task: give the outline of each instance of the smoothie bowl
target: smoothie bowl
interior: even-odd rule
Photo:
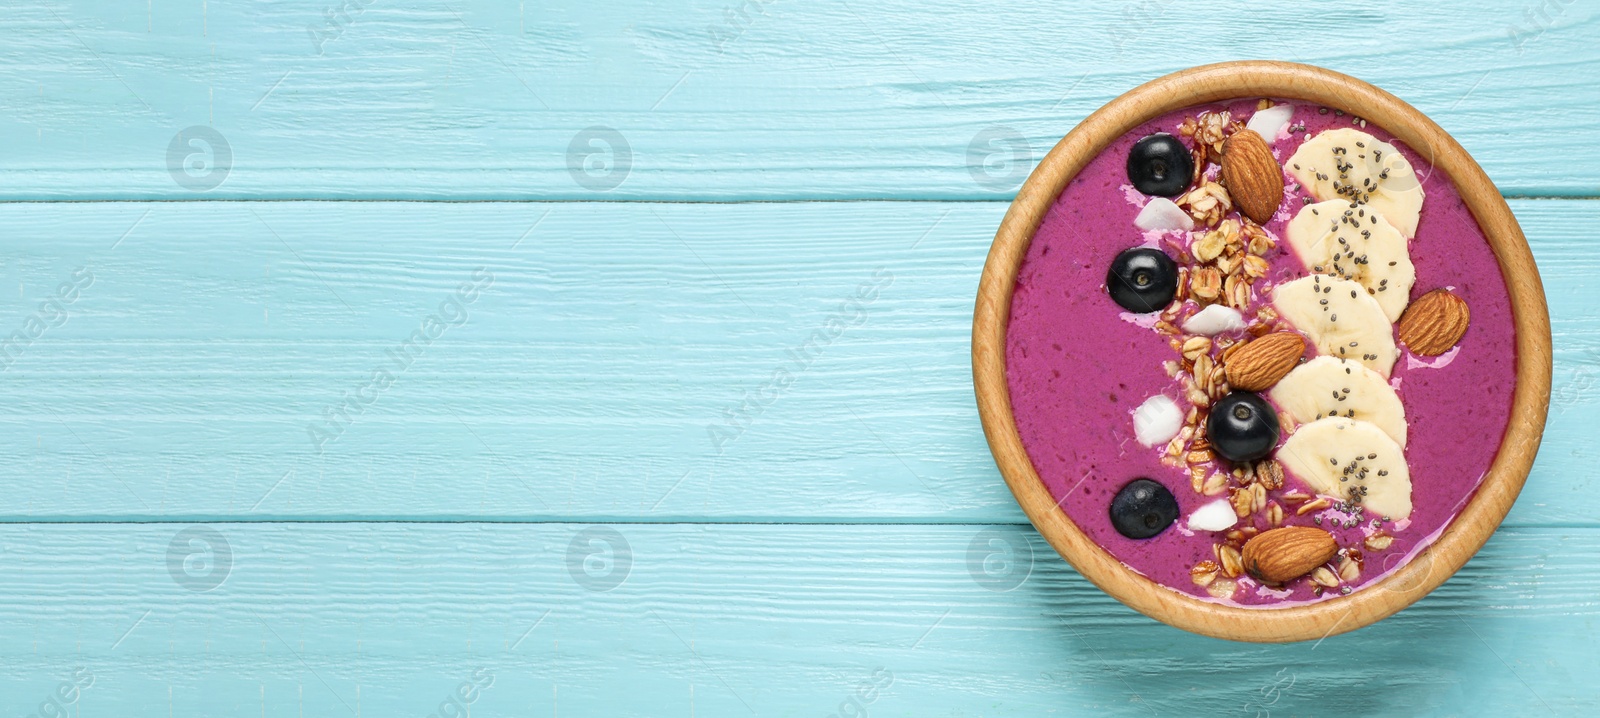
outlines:
[[[1094,113],[1056,145],[1023,186],[997,233],[981,280],[974,320],[974,382],[987,439],[1010,489],[1041,534],[1088,579],[1134,609],[1186,630],[1235,640],[1304,641],[1354,629],[1396,612],[1441,584],[1481,547],[1509,510],[1530,468],[1542,432],[1550,383],[1550,333],[1543,293],[1528,246],[1503,199],[1468,153],[1420,112],[1373,86],[1326,70],[1288,63],[1248,62],[1200,67],[1151,81]]]

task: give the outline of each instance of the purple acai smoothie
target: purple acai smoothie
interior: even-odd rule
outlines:
[[[1130,313],[1107,293],[1108,269],[1123,250],[1141,246],[1161,249],[1181,266],[1193,268],[1192,244],[1216,223],[1198,217],[1193,229],[1140,230],[1133,221],[1153,198],[1136,190],[1129,177],[1129,154],[1136,142],[1155,133],[1170,133],[1192,149],[1204,143],[1193,133],[1193,118],[1227,111],[1234,132],[1269,102],[1252,99],[1187,108],[1146,122],[1110,144],[1068,183],[1042,220],[1017,275],[1006,336],[1006,374],[1018,432],[1035,469],[1068,518],[1121,563],[1163,586],[1204,600],[1253,607],[1284,606],[1337,598],[1367,588],[1431,543],[1470,500],[1495,456],[1507,423],[1515,381],[1515,333],[1510,299],[1495,255],[1452,182],[1422,153],[1346,112],[1295,101],[1274,101],[1292,107],[1292,118],[1267,140],[1283,170],[1284,200],[1264,229],[1272,247],[1258,253],[1268,269],[1253,281],[1249,301],[1238,307],[1252,327],[1208,335],[1219,348],[1250,340],[1266,331],[1300,331],[1272,310],[1273,288],[1312,273],[1286,239],[1287,224],[1302,208],[1326,199],[1298,182],[1288,166],[1298,147],[1327,130],[1356,129],[1393,146],[1408,161],[1425,193],[1408,250],[1416,274],[1409,299],[1444,288],[1470,306],[1470,326],[1451,350],[1436,356],[1419,356],[1402,343],[1387,380],[1404,406],[1404,462],[1411,474],[1411,511],[1405,517],[1362,513],[1357,501],[1340,501],[1292,472],[1266,494],[1272,509],[1255,506],[1226,530],[1210,531],[1188,525],[1194,510],[1235,495],[1252,481],[1232,474],[1236,466],[1220,457],[1197,468],[1174,457],[1168,440],[1147,447],[1136,437],[1133,411],[1157,394],[1171,398],[1182,412],[1203,411],[1186,386],[1188,363],[1176,346],[1189,335],[1178,327],[1206,304],[1182,289],[1165,313]],[[1280,526],[1307,526],[1328,530],[1341,550],[1323,572],[1340,580],[1320,583],[1311,575],[1274,585],[1237,568],[1221,566],[1228,545],[1238,552],[1251,537]],[[1110,507],[1119,490],[1142,477],[1166,487],[1179,506],[1177,519],[1151,538],[1129,538],[1114,525]],[[1218,179],[1219,167],[1201,155],[1201,182]],[[1226,478],[1226,486],[1200,490],[1201,476]],[[1308,340],[1305,360],[1324,353]],[[1296,427],[1285,423],[1278,451]],[[1235,207],[1225,217],[1248,226]]]

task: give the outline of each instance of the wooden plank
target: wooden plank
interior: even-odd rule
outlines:
[[[1029,529],[1011,526],[603,526],[609,546],[584,525],[199,525],[0,526],[0,574],[7,577],[0,604],[0,694],[14,714],[29,713],[77,670],[92,676],[72,715],[427,715],[464,681],[483,683],[470,706],[474,715],[835,715],[862,684],[883,683],[861,713],[871,715],[1013,715],[1053,711],[1067,715],[1372,715],[1577,715],[1600,698],[1583,647],[1597,640],[1600,530],[1578,529],[1502,530],[1462,573],[1419,604],[1376,626],[1323,641],[1274,646],[1230,643],[1182,633],[1125,609],[1071,571]]]
[[[0,161],[0,199],[169,198],[573,198],[722,200],[850,198],[1007,198],[1044,151],[1089,112],[1141,82],[1187,66],[1232,59],[1269,57],[1320,64],[1376,83],[1416,105],[1461,140],[1508,195],[1594,196],[1600,189],[1600,160],[1592,139],[1600,130],[1600,97],[1588,87],[1600,64],[1593,6],[1567,2],[1527,8],[1481,0],[1431,8],[1376,5],[1298,9],[1227,0],[1199,12],[1161,0],[1107,6],[1034,0],[1001,7],[954,0],[804,3],[762,1],[656,3],[620,13],[593,3],[559,7],[479,0],[447,6],[411,0],[324,2],[136,4],[103,1],[25,4],[0,13],[8,60],[0,69],[0,130],[8,140]],[[190,127],[210,127],[221,141],[189,133]]]
[[[0,373],[1,518],[9,521],[227,519],[1022,521],[981,439],[970,385],[968,339],[973,288],[1003,203],[776,203],[743,205],[453,203],[0,204],[14,248],[0,269],[0,338],[24,327],[59,286],[85,267],[93,280],[67,305],[64,323],[8,350]],[[1600,222],[1600,202],[1513,202],[1539,260],[1550,297],[1556,346],[1555,416],[1512,525],[1595,525],[1597,460],[1587,427],[1600,417],[1600,288],[1590,281],[1592,227]],[[463,283],[487,282],[428,346],[402,347]],[[395,377],[382,389],[373,387],[374,370]],[[371,402],[340,408],[348,392]],[[791,376],[787,386],[768,385],[777,371]]]

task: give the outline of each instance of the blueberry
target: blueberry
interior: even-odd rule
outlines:
[[[1173,197],[1182,193],[1189,187],[1194,171],[1193,160],[1187,147],[1175,137],[1166,133],[1156,133],[1139,140],[1131,149],[1127,162],[1128,176],[1134,187],[1144,194],[1167,197]]]
[[[1113,498],[1110,509],[1110,518],[1117,531],[1127,538],[1144,539],[1158,535],[1176,520],[1180,512],[1178,504],[1170,491],[1158,482],[1145,478],[1139,478],[1128,483]]]
[[[1177,290],[1178,270],[1176,263],[1160,250],[1152,248],[1134,248],[1122,251],[1113,261],[1107,275],[1106,286],[1113,300],[1127,310],[1137,313],[1150,313],[1162,310],[1171,302]]]
[[[1264,458],[1272,452],[1278,442],[1280,431],[1278,416],[1270,404],[1258,394],[1240,391],[1232,392],[1214,404],[1207,420],[1207,437],[1215,453],[1233,462],[1246,462]]]

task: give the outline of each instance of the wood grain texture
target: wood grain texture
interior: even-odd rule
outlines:
[[[1418,106],[1463,142],[1507,194],[1515,196],[1600,195],[1600,98],[1589,86],[1600,67],[1594,4],[1567,2],[1530,17],[1532,7],[1484,0],[1434,5],[1277,5],[1231,0],[1195,5],[1149,0],[1110,4],[1033,0],[1000,6],[955,0],[864,2],[664,2],[618,10],[590,3],[422,2],[415,0],[293,0],[285,2],[157,3],[63,2],[9,4],[0,16],[6,62],[0,64],[1,198],[576,198],[717,200],[823,198],[1008,198],[1043,152],[1086,115],[1131,86],[1185,67],[1232,59],[1271,57],[1322,65],[1371,81]],[[231,168],[223,184],[203,193],[175,184],[166,162],[174,135],[191,126],[214,127],[231,149]],[[627,142],[630,170],[612,190],[592,189],[575,181],[568,157],[603,180],[617,156],[598,140],[569,149],[581,130],[596,126],[616,129]]]
[[[607,593],[583,589],[568,569],[568,547],[584,525],[216,525],[232,556],[226,580],[209,592],[189,591],[175,582],[167,557],[176,556],[179,576],[202,577],[221,565],[198,544],[168,551],[182,525],[0,526],[0,694],[3,708],[22,716],[80,666],[95,676],[73,715],[426,715],[479,668],[495,679],[471,707],[473,715],[830,715],[880,668],[893,674],[867,715],[1257,715],[1582,715],[1599,697],[1583,647],[1596,641],[1600,530],[1503,530],[1455,579],[1407,611],[1356,634],[1276,647],[1234,643],[1185,634],[1124,608],[1070,570],[1029,528],[1012,526],[608,526],[627,543],[627,578]],[[623,564],[619,550],[592,556],[589,576],[607,576]],[[1011,585],[1009,592],[986,589],[973,575]]]
[[[1002,203],[844,203],[713,205],[334,203],[0,204],[0,221],[19,241],[0,272],[0,337],[18,329],[78,266],[95,276],[61,326],[49,328],[0,373],[0,451],[7,488],[0,502],[4,520],[212,519],[1022,521],[984,446],[969,378],[970,302],[985,249],[1005,207]],[[1557,351],[1553,424],[1529,487],[1508,520],[1514,525],[1596,525],[1595,452],[1587,426],[1600,416],[1600,288],[1589,280],[1592,229],[1600,220],[1600,202],[1514,201],[1541,265],[1552,304]],[[449,328],[318,456],[306,427],[324,425],[322,412],[392,361],[387,354],[479,266],[495,274],[462,326]],[[835,341],[800,350],[879,271],[894,278]],[[793,382],[761,407],[740,408],[779,368],[794,373]],[[717,449],[707,428],[731,427],[724,410],[746,427]]]
[[[0,337],[18,329],[77,267],[91,267],[97,282],[0,377],[0,522],[201,519],[324,521],[343,518],[451,523],[217,524],[237,555],[229,581],[205,594],[178,588],[165,561],[178,524],[0,525],[0,707],[27,716],[79,665],[98,676],[70,715],[428,715],[479,666],[498,676],[473,715],[830,715],[881,666],[896,675],[868,715],[1132,715],[1579,714],[1600,699],[1589,680],[1599,524],[1592,425],[1600,418],[1600,341],[1591,202],[1514,201],[1546,279],[1556,343],[1552,420],[1540,461],[1507,524],[1455,579],[1394,619],[1314,645],[1246,646],[1189,635],[1135,614],[1076,576],[1027,528],[982,445],[967,365],[972,285],[1004,208],[1000,203],[833,203],[733,206],[577,204],[0,204]],[[0,7],[0,199],[216,198],[445,199],[1008,199],[1045,148],[1096,107],[1140,82],[1192,64],[1261,56],[1310,61],[1370,80],[1415,104],[1463,141],[1508,196],[1595,196],[1600,189],[1594,7],[1574,2],[1533,26],[1521,6],[1479,1],[1427,7],[1163,3],[672,2],[653,4],[360,2],[118,3],[60,0]],[[314,463],[303,431],[478,265],[496,268],[496,285]],[[718,456],[704,428],[761,383],[881,265],[896,281]],[[632,578],[609,594],[577,588],[564,560],[578,526],[458,523],[561,519],[703,522],[928,522],[936,525],[619,525],[635,556]],[[233,153],[227,181],[206,192],[180,186],[166,164],[173,136],[192,125],[217,128]],[[573,137],[589,126],[615,127],[631,146],[631,171],[614,190],[588,189],[567,166]],[[985,521],[1032,548],[1034,572],[1009,593],[979,587],[966,564]],[[553,213],[515,252],[510,247],[547,209]],[[1007,556],[982,554],[978,565],[1003,570]]]

